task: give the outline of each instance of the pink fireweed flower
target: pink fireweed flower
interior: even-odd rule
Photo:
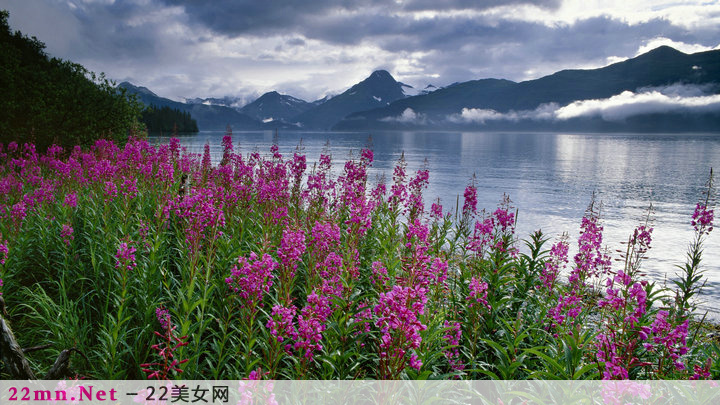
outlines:
[[[175,172],[175,168],[171,162],[167,162],[165,163],[161,163],[158,168],[155,178],[160,184],[169,185],[173,183],[174,179]]]
[[[202,159],[201,168],[202,172],[205,173],[209,171],[211,167],[211,161],[210,146],[207,142],[204,146],[204,150]]]
[[[688,379],[693,380],[710,380],[712,377],[710,370],[713,363],[713,358],[708,358],[703,366],[698,365],[694,365],[693,368],[694,374]]]
[[[289,189],[289,178],[287,174],[288,168],[284,162],[262,161],[259,166],[253,186],[257,191],[257,199],[259,203],[264,204],[278,203],[285,206],[290,196]]]
[[[261,380],[262,378],[262,373],[256,370],[252,370],[249,374],[247,378],[247,380]]]
[[[331,163],[331,159],[329,155],[320,154],[318,170],[308,175],[307,184],[307,188],[302,193],[304,198],[312,205],[324,208],[329,200],[330,196],[327,194],[331,194],[334,191],[335,183],[330,177]]]
[[[174,160],[176,160],[179,158],[181,150],[180,140],[179,139],[175,137],[171,137],[169,141],[169,147],[171,155]]]
[[[597,361],[603,364],[603,379],[628,379],[628,369],[639,361],[633,354],[636,348],[647,338],[651,331],[648,327],[638,327],[640,320],[647,310],[647,294],[644,288],[647,282],[634,282],[631,276],[620,269],[617,274],[606,282],[607,287],[605,297],[598,301],[598,306],[603,309],[608,318],[602,332],[597,336],[595,345],[597,352]]]
[[[449,265],[447,261],[440,258],[434,258],[430,266],[430,274],[429,278],[431,282],[440,285],[444,285],[444,282],[447,280],[448,274]]]
[[[144,243],[145,250],[149,252],[152,246],[152,244],[147,240],[150,229],[150,225],[143,220],[140,220],[140,222],[138,228],[138,233],[141,239]]]
[[[388,202],[391,210],[395,211],[400,204],[404,202],[407,195],[407,189],[405,183],[406,173],[405,169],[407,165],[403,153],[393,171],[393,180],[394,184],[391,186],[390,195]]]
[[[104,181],[104,195],[105,201],[106,203],[111,202],[116,196],[117,198],[118,191],[117,193],[117,188],[114,182],[110,181],[106,181],[105,183]]]
[[[469,293],[467,299],[469,302],[468,307],[471,308],[478,306],[479,307],[484,307],[489,310],[491,307],[487,300],[487,293],[488,285],[486,282],[482,282],[480,277],[472,277],[469,286]]]
[[[225,279],[230,290],[238,294],[242,302],[244,307],[253,309],[262,299],[264,294],[268,293],[273,283],[273,276],[272,272],[277,268],[278,264],[270,255],[264,253],[261,260],[254,252],[251,252],[248,260],[244,257],[239,257],[236,264],[231,270],[231,276]]]
[[[233,153],[234,151],[232,138],[232,134],[231,132],[223,136],[222,140],[223,152],[223,161],[227,164],[230,157]]]
[[[371,215],[373,207],[363,196],[357,196],[348,202],[350,218],[344,223],[348,225],[347,232],[350,233],[354,233],[359,236],[363,236],[367,230],[371,228],[372,222],[372,217]]]
[[[370,165],[373,162],[374,158],[374,154],[372,150],[367,148],[363,148],[361,152],[361,159],[362,163],[366,166]]]
[[[424,210],[424,204],[422,196],[423,189],[427,188],[429,180],[429,170],[422,169],[417,171],[416,176],[411,179],[408,184],[409,194],[406,200],[406,208],[411,217],[411,220],[417,216],[422,214]]]
[[[444,356],[449,360],[450,368],[454,371],[462,371],[465,367],[460,356],[459,347],[462,336],[461,324],[458,322],[450,322],[446,320],[443,327],[448,328],[443,337],[448,346],[452,346],[443,351]]]
[[[303,254],[306,250],[305,239],[305,234],[303,230],[291,231],[293,230],[287,230],[283,232],[281,244],[277,251],[278,256],[282,267],[290,270],[290,278],[294,277],[295,272]]]
[[[709,234],[713,230],[714,210],[705,205],[698,203],[695,210],[693,214],[691,223],[697,233],[701,234]]]
[[[18,179],[14,175],[9,175],[5,177],[0,177],[0,195],[8,195],[16,193],[20,194],[23,190],[24,184]]]
[[[650,245],[652,241],[652,233],[653,229],[645,225],[641,225],[636,228],[628,240],[628,246],[627,253],[623,254],[625,261],[625,270],[631,275],[632,275],[638,272],[647,252],[651,247]]]
[[[479,256],[483,256],[486,249],[492,246],[495,239],[494,231],[495,229],[493,218],[486,218],[482,221],[478,221],[475,223],[473,235],[468,246],[468,250],[475,252]]]
[[[306,157],[305,155],[297,154],[299,153],[294,153],[292,162],[290,162],[290,173],[294,180],[295,184],[299,186],[302,179],[303,174],[307,168]]]
[[[147,378],[150,379],[168,380],[168,376],[172,373],[181,373],[184,371],[179,367],[188,361],[188,359],[179,360],[175,358],[175,352],[181,347],[188,345],[187,336],[179,337],[175,335],[176,326],[172,324],[171,316],[167,310],[163,308],[156,308],[156,316],[158,321],[163,329],[163,333],[155,331],[154,334],[162,339],[162,342],[151,346],[152,349],[156,351],[161,360],[157,362],[139,364],[143,371],[147,373]]]
[[[319,163],[321,170],[326,170],[324,171],[330,170],[332,165],[331,160],[332,160],[331,155],[327,154],[320,154],[319,161]]]
[[[297,340],[293,348],[306,359],[312,361],[315,352],[321,351],[323,347],[320,343],[322,339],[322,334],[326,328],[325,322],[332,312],[329,300],[327,296],[319,296],[313,291],[307,298],[307,305],[302,309],[297,321]]]
[[[568,296],[560,295],[558,298],[557,305],[548,311],[548,318],[550,318],[550,325],[546,328],[549,330],[559,328],[569,319],[576,319],[582,310],[582,303],[581,298],[571,293]]]
[[[599,308],[609,308],[615,311],[621,311],[627,314],[624,320],[632,328],[645,313],[647,304],[647,295],[643,285],[647,282],[633,282],[631,277],[621,270],[612,279],[608,279],[606,283],[606,296],[598,301]],[[618,288],[614,288],[617,283]]]
[[[500,232],[505,233],[513,233],[515,225],[515,214],[506,209],[499,207],[493,214],[494,222],[500,226]]]
[[[423,252],[427,250],[427,242],[429,234],[429,229],[418,219],[409,224],[408,225],[407,231],[405,236],[407,240],[406,245],[407,248],[411,248],[414,244],[423,250]]]
[[[0,265],[1,265],[5,264],[9,251],[8,244],[7,240],[3,240],[2,237],[2,233],[0,233]]]
[[[165,332],[171,328],[171,316],[168,310],[163,307],[157,307],[155,313],[156,313],[156,317],[162,328]]]
[[[587,215],[582,219],[581,234],[578,240],[578,252],[574,258],[575,266],[571,272],[568,280],[570,284],[576,287],[584,285],[587,278],[605,274],[610,270],[611,262],[609,257],[601,251],[602,247],[602,236],[603,228],[599,223],[599,215],[591,209],[589,209]]]
[[[316,257],[321,257],[325,256],[335,249],[339,245],[341,236],[340,228],[335,223],[326,223],[316,222],[311,232],[311,236],[310,245],[313,250],[313,255]]]
[[[225,218],[223,208],[224,204],[221,192],[214,189],[192,188],[187,196],[180,196],[171,201],[168,208],[176,214],[177,216],[186,220],[185,227],[186,240],[191,253],[195,254],[208,242],[212,242],[218,238],[222,233],[220,229],[225,225]]]
[[[271,219],[272,224],[276,225],[281,223],[284,219],[288,217],[288,207],[284,206],[280,206],[282,207],[277,207],[269,210],[271,214],[268,218],[272,218]]]
[[[540,279],[544,286],[548,291],[552,292],[559,274],[565,269],[568,262],[568,257],[569,245],[566,241],[562,240],[552,245],[550,252],[550,257],[544,266]]]
[[[443,208],[438,198],[438,201],[432,204],[431,207],[431,215],[434,219],[439,220],[443,218]]]
[[[284,342],[288,338],[297,340],[298,334],[293,322],[297,309],[294,305],[287,307],[280,305],[275,305],[272,309],[271,316],[266,324],[266,328],[270,329],[270,334],[280,343]]]
[[[647,351],[663,350],[663,357],[670,359],[677,370],[685,370],[685,364],[679,359],[689,351],[686,345],[686,340],[688,333],[688,327],[689,323],[687,319],[679,325],[674,326],[668,320],[669,312],[664,310],[658,310],[656,317],[651,326],[652,336],[652,342],[656,345],[648,344],[644,345]]]
[[[194,154],[183,154],[180,159],[180,168],[182,173],[189,174],[194,171],[193,169],[197,167],[198,163],[198,156]]]
[[[404,276],[398,277],[397,283],[404,286],[418,286],[428,288],[433,285],[436,288],[445,288],[444,282],[447,278],[448,265],[446,261],[438,258],[434,259],[426,253],[429,248],[428,238],[429,234],[429,228],[418,219],[416,219],[408,225],[405,237],[406,241],[405,246],[409,251],[409,255],[406,255],[401,258],[403,265]]]
[[[64,199],[64,204],[66,207],[73,208],[77,207],[77,194],[74,192],[67,194]]]
[[[653,228],[649,228],[645,225],[641,225],[635,229],[633,234],[630,239],[630,244],[637,247],[637,253],[641,255],[645,253],[650,249],[650,245],[652,241],[652,236]]]
[[[134,269],[137,265],[135,256],[136,248],[132,246],[132,242],[121,242],[118,248],[115,256],[116,260],[115,269],[121,269],[130,271]]]
[[[73,239],[74,241],[74,237],[73,235],[74,231],[72,227],[68,224],[63,224],[62,229],[60,233],[61,238],[63,238],[63,241],[68,247]]]
[[[382,332],[380,347],[381,353],[380,377],[384,379],[389,378],[396,378],[408,365],[419,370],[422,364],[414,352],[408,357],[409,350],[418,349],[422,340],[420,332],[426,330],[427,326],[420,321],[419,316],[424,314],[424,309],[427,302],[426,289],[421,287],[401,287],[396,285],[388,293],[380,293],[378,303],[374,308],[374,312],[378,318],[374,325]]]
[[[419,169],[416,173],[415,177],[410,180],[408,184],[408,187],[411,193],[416,194],[421,194],[423,189],[427,188],[429,181],[429,171],[426,169]]]
[[[384,183],[384,179],[382,179],[371,192],[370,201],[371,199],[371,204],[373,209],[377,207],[381,206],[385,198],[387,191],[386,186]]]
[[[26,204],[22,201],[15,204],[11,207],[10,213],[10,217],[15,225],[18,227],[20,226],[27,215],[27,211]]]
[[[377,261],[372,263],[372,275],[370,279],[371,283],[375,286],[375,288],[381,291],[386,291],[390,280],[389,279],[387,269],[381,262]]]
[[[423,363],[422,362],[419,358],[416,353],[412,353],[410,356],[409,363],[410,367],[417,369],[415,370],[420,370],[421,367]]]
[[[353,200],[364,197],[366,184],[367,174],[366,167],[361,163],[350,160],[345,163],[343,175],[338,179],[341,190],[341,199],[344,204],[348,204]]]
[[[463,215],[470,216],[477,213],[477,188],[473,185],[468,185],[465,190],[464,194]]]
[[[595,346],[597,351],[596,354],[597,361],[603,364],[603,380],[621,379],[625,380],[629,378],[628,370],[624,365],[622,354],[622,348],[616,344],[617,334],[614,330],[607,330],[606,333],[602,333],[597,336]]]
[[[273,155],[273,158],[277,160],[281,160],[283,156],[279,152],[279,146],[276,144],[272,144],[270,150]]]
[[[127,178],[123,176],[123,181],[121,185],[121,191],[123,196],[129,199],[134,199],[137,195],[138,191],[137,184],[137,178],[133,177],[134,178]]]
[[[344,292],[344,287],[342,279],[344,266],[342,258],[334,252],[330,252],[323,261],[317,264],[315,268],[314,274],[322,279],[321,292],[328,297],[342,297]]]

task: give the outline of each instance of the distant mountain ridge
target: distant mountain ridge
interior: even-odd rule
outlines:
[[[193,119],[195,119],[200,130],[224,130],[228,124],[233,128],[253,130],[258,129],[263,129],[263,123],[248,116],[230,107],[213,105],[183,103],[160,97],[145,87],[139,87],[127,82],[122,82],[118,86],[124,88],[131,94],[136,94],[139,100],[146,105],[154,105],[158,107],[168,107],[190,113]]]
[[[145,87],[136,87],[126,82],[119,85],[138,95],[143,103],[169,107],[191,112],[201,130],[224,129],[227,124],[239,130],[273,129],[346,130],[449,128],[520,129],[655,130],[720,130],[720,108],[708,107],[699,116],[690,110],[676,111],[641,111],[645,115],[623,117],[617,120],[608,120],[602,115],[558,120],[536,118],[549,115],[544,109],[556,109],[590,100],[605,100],[644,89],[675,85],[700,86],[711,94],[720,94],[720,50],[686,54],[665,45],[637,57],[596,69],[578,70],[565,70],[537,79],[520,82],[490,78],[451,84],[445,87],[428,86],[420,91],[395,80],[386,70],[378,70],[340,94],[309,102],[273,91],[267,93],[241,108],[214,105],[238,100],[228,96],[223,99],[193,99],[191,103],[181,103],[160,97]]]
[[[583,100],[607,99],[627,91],[678,84],[689,85],[715,85],[714,93],[718,92],[717,84],[720,80],[720,50],[702,52],[688,55],[667,46],[662,46],[640,56],[597,69],[583,70],[565,70],[537,79],[518,83],[501,79],[484,79],[455,84],[428,94],[399,100],[386,107],[352,114],[336,125],[333,129],[379,129],[414,128],[438,126],[448,127],[464,125],[447,120],[454,114],[461,114],[463,109],[493,112],[500,114],[533,110],[552,103],[562,106]],[[531,124],[518,119],[511,122],[496,120],[489,123],[467,125],[496,128],[516,127],[520,124]],[[543,122],[532,121],[532,126],[551,128],[569,123]],[[569,120],[572,125],[597,126],[598,122],[591,123],[580,120]],[[621,123],[610,123],[597,129],[613,129],[622,127]],[[402,119],[404,113],[407,117],[410,112],[423,120]],[[712,127],[715,121],[710,117],[710,129],[719,130],[720,126]]]
[[[301,128],[328,129],[347,116],[355,112],[369,110],[374,108],[386,106],[395,101],[405,98],[406,96],[403,90],[403,84],[398,82],[385,70],[379,70],[372,73],[369,77],[342,93],[293,118],[292,121],[297,122]]]
[[[224,106],[233,108],[237,109],[245,105],[244,98],[242,97],[233,97],[228,96],[221,98],[216,98],[212,97],[208,98],[197,98],[185,99],[185,104],[198,104],[213,105]]]
[[[257,120],[265,122],[280,121],[286,122],[312,108],[314,105],[303,100],[287,95],[283,95],[275,91],[264,94],[254,101],[239,109],[239,111]]]

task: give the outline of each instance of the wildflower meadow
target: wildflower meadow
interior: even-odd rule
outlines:
[[[720,377],[720,348],[695,305],[703,283],[702,246],[713,230],[713,176],[687,225],[696,231],[677,267],[666,269],[672,281],[662,285],[644,277],[642,263],[651,252],[653,229],[650,215],[628,236],[626,251],[612,254],[604,248],[600,202],[588,196],[588,208],[578,231],[567,235],[515,235],[517,212],[508,197],[498,196],[499,206],[483,211],[477,205],[477,190],[471,182],[456,206],[444,207],[423,194],[432,175],[424,168],[409,174],[401,158],[386,185],[367,180],[374,153],[366,148],[337,170],[328,151],[312,166],[300,150],[284,156],[275,145],[266,153],[236,153],[230,133],[223,138],[224,152],[220,164],[212,165],[208,146],[202,156],[185,152],[176,138],[158,146],[138,138],[121,145],[101,139],[88,149],[54,147],[41,154],[32,144],[0,146],[0,284],[6,320],[32,369],[38,376],[49,370],[63,350],[72,349],[65,377],[101,379],[565,379],[707,379]],[[15,378],[4,354],[0,378]]]

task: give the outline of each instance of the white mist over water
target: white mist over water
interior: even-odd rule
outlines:
[[[462,206],[462,193],[474,175],[478,193],[478,208],[493,211],[506,193],[518,210],[517,236],[523,240],[540,228],[550,239],[547,248],[564,232],[568,233],[572,256],[577,250],[577,238],[582,217],[594,193],[597,201],[602,203],[603,244],[607,246],[614,259],[619,257],[618,249],[625,251],[623,243],[646,216],[649,205],[653,205],[653,240],[644,269],[650,279],[670,286],[679,265],[684,264],[688,247],[694,236],[690,221],[697,202],[704,198],[710,168],[720,169],[720,134],[606,134],[411,132],[346,133],[329,132],[280,132],[276,139],[281,153],[289,158],[302,141],[302,151],[308,158],[308,171],[328,146],[333,158],[335,175],[339,174],[348,157],[358,158],[361,149],[371,144],[375,158],[369,177],[374,183],[383,174],[388,185],[392,182],[392,171],[403,151],[409,177],[426,165],[430,173],[430,184],[425,193],[425,201],[430,203],[439,197],[445,211],[454,210],[457,202]],[[720,302],[720,228],[711,233],[705,243],[702,266],[706,271],[707,284],[704,289],[705,308],[717,307]],[[256,151],[267,156],[276,136],[273,131],[241,132],[233,134],[235,149],[244,155]],[[180,137],[181,143],[191,153],[202,153],[205,143],[209,143],[214,164],[218,163],[222,155],[222,132],[202,132],[196,135]],[[166,142],[168,138],[152,138],[158,141]],[[720,319],[719,312],[712,317]]]

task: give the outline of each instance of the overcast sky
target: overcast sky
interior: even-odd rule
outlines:
[[[48,54],[78,62],[119,82],[127,80],[169,98],[238,96],[251,99],[267,91],[275,90],[311,101],[327,94],[337,94],[380,68],[388,70],[397,80],[421,88],[429,84],[441,86],[455,82],[492,77],[518,81],[536,78],[565,68],[594,68],[632,57],[665,43],[687,53],[720,48],[720,2],[716,0],[536,0],[239,0],[0,0],[0,8],[10,10],[10,26],[46,43]]]

